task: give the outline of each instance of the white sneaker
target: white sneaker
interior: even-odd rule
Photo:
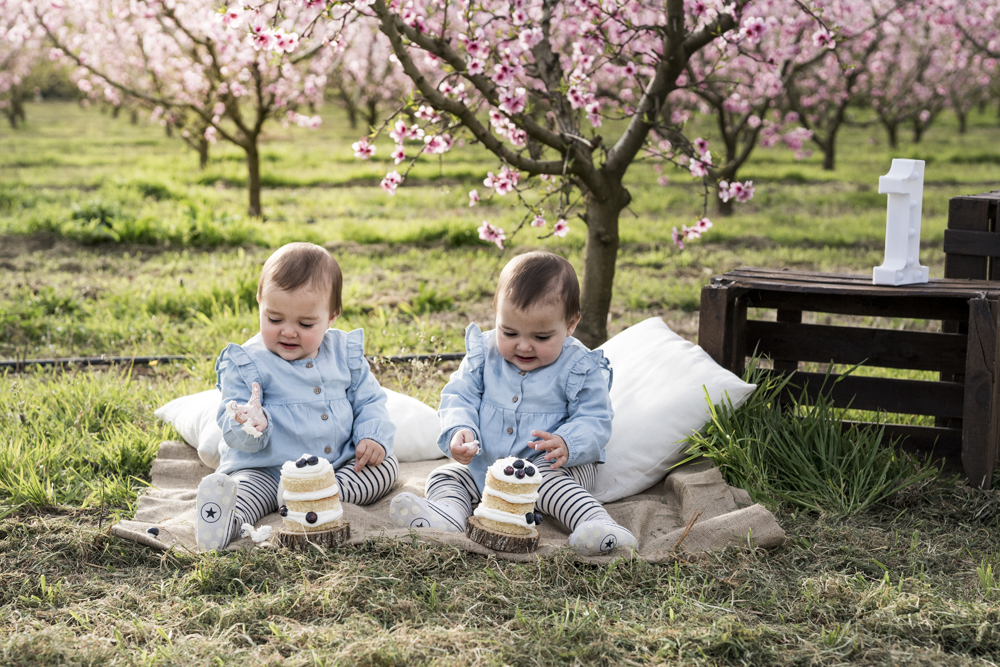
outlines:
[[[581,555],[588,556],[605,555],[620,547],[631,549],[637,548],[637,541],[630,531],[619,525],[601,520],[595,520],[581,523],[569,538],[569,545]]]
[[[416,529],[427,528],[455,533],[465,533],[465,520],[455,514],[452,506],[432,501],[408,492],[403,492],[396,495],[390,503],[389,511],[390,519],[396,526]]]
[[[203,478],[199,485],[197,495],[197,515],[196,534],[199,550],[206,551],[222,549],[228,544],[226,537],[232,525],[236,504],[236,499],[239,483],[226,474],[214,473]]]

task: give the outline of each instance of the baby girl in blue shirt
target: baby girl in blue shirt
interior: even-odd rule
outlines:
[[[439,413],[443,429],[437,445],[456,462],[439,467],[427,477],[425,499],[404,491],[390,502],[390,517],[397,525],[463,533],[473,505],[482,499],[487,468],[497,459],[511,456],[530,459],[542,477],[536,509],[556,518],[571,531],[569,545],[584,555],[604,554],[618,547],[636,547],[636,539],[627,529],[617,524],[591,494],[610,436],[613,413],[609,393],[612,372],[601,351],[591,351],[571,336],[580,320],[580,287],[574,270],[568,260],[548,252],[531,252],[512,259],[501,272],[494,300],[497,329],[484,333],[473,323],[466,330],[466,356],[443,390]]]
[[[391,452],[395,427],[387,415],[385,394],[365,360],[363,329],[346,332],[329,328],[342,311],[342,273],[337,262],[325,248],[309,243],[291,243],[277,250],[263,265],[257,289],[261,331],[242,345],[229,344],[218,357],[216,368],[222,400],[217,417],[225,439],[220,446],[220,463],[216,473],[204,477],[198,488],[197,541],[202,550],[221,549],[238,536],[244,523],[252,525],[276,509],[281,464],[305,455],[327,458],[334,467],[341,501],[366,506],[384,497],[398,477],[398,462]]]

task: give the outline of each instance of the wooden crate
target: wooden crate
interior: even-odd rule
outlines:
[[[741,268],[716,278],[702,290],[699,343],[720,365],[740,375],[748,355],[757,352],[771,359],[776,373],[798,370],[800,362],[858,364],[873,367],[934,371],[946,380],[916,380],[852,375],[837,383],[832,395],[836,406],[903,414],[935,416],[935,426],[887,425],[886,432],[890,438],[902,437],[903,448],[932,452],[963,468],[973,485],[990,488],[1000,442],[1000,338],[997,334],[1000,317],[1000,283],[963,279],[933,279],[927,284],[897,286],[873,286],[871,276]],[[901,330],[896,328],[849,327],[802,323],[802,312],[964,322],[967,332]],[[799,372],[795,376],[815,396],[826,374]],[[747,320],[748,308],[775,310],[775,321]]]
[[[949,201],[948,222],[944,237],[945,265],[945,278],[988,280],[1000,280],[1000,231],[997,227],[997,214],[1000,201],[1000,190],[965,196],[952,197]]]

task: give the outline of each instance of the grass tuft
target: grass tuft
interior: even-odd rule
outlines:
[[[712,460],[730,484],[746,489],[755,500],[840,516],[857,514],[903,490],[939,476],[940,470],[928,465],[922,465],[887,441],[883,425],[843,427],[845,409],[834,408],[829,388],[811,401],[803,388],[797,400],[789,403],[789,392],[795,390],[795,375],[777,376],[755,363],[749,364],[744,380],[759,386],[744,404],[736,410],[731,403],[711,407],[711,420],[703,433],[693,434],[689,439],[691,457],[704,456]]]

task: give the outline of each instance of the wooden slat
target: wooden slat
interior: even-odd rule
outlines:
[[[775,351],[766,352],[760,347],[756,335],[751,331],[756,322],[747,322],[747,346],[751,349],[757,349],[759,353],[768,355],[772,361],[772,368],[778,371],[789,372],[798,370],[799,356],[793,355],[783,356]],[[796,310],[778,309],[776,313],[776,319],[778,323],[801,324],[802,320],[802,310]]]
[[[811,312],[893,318],[948,319],[967,321],[968,311],[967,299],[977,294],[972,293],[959,298],[938,298],[934,297],[903,299],[890,296],[868,297],[856,297],[852,296],[751,290],[747,295],[749,307],[759,308],[801,310]]]
[[[953,278],[932,278],[929,282],[897,286],[873,285],[871,275],[853,275],[797,271],[761,269],[743,267],[729,272],[713,280],[728,282],[750,288],[768,289],[778,291],[798,292],[810,290],[822,293],[862,296],[929,297],[943,297],[968,298],[978,291],[1000,293],[1000,284],[983,279],[976,280]]]
[[[945,254],[965,255],[977,257],[1000,257],[1000,234],[993,232],[986,232],[945,229],[944,234],[944,250]]]
[[[989,220],[990,207],[995,207],[995,203],[987,199],[975,197],[952,197],[949,201],[947,229],[980,232],[991,232]],[[945,278],[965,278],[982,280],[988,277],[989,262],[987,257],[946,252],[945,263]]]
[[[941,458],[946,459],[951,465],[961,469],[962,434],[961,429],[893,424],[885,424],[885,442],[897,441],[899,447],[905,451],[925,454],[932,451],[934,460]],[[863,426],[878,426],[868,422],[844,421],[843,425],[845,429],[852,425]]]
[[[997,335],[994,311],[997,302],[985,299],[974,299],[970,301],[969,325],[969,346],[965,376],[965,406],[963,420],[962,460],[965,471],[972,485],[978,488],[992,479],[992,466],[988,466],[990,443],[990,411],[993,403],[994,377]]]
[[[734,306],[733,302],[741,290],[727,285],[711,284],[702,288],[699,321],[699,345],[721,366],[731,371],[734,369]],[[740,364],[744,363],[740,358]]]
[[[947,417],[961,417],[963,413],[964,388],[962,384],[937,381],[925,381],[850,375],[833,384],[831,395],[835,406],[860,410]],[[795,400],[800,397],[802,386],[806,388],[807,395],[811,400],[821,391],[829,391],[830,383],[839,376],[831,373],[824,389],[824,382],[828,376],[822,373],[797,372],[790,383],[799,389],[790,388],[786,400]]]
[[[818,362],[822,363],[863,364],[867,366],[960,373],[965,372],[967,335],[898,330],[757,321],[748,321],[746,327],[747,349],[756,349],[773,359]],[[789,369],[775,366],[778,371]]]

